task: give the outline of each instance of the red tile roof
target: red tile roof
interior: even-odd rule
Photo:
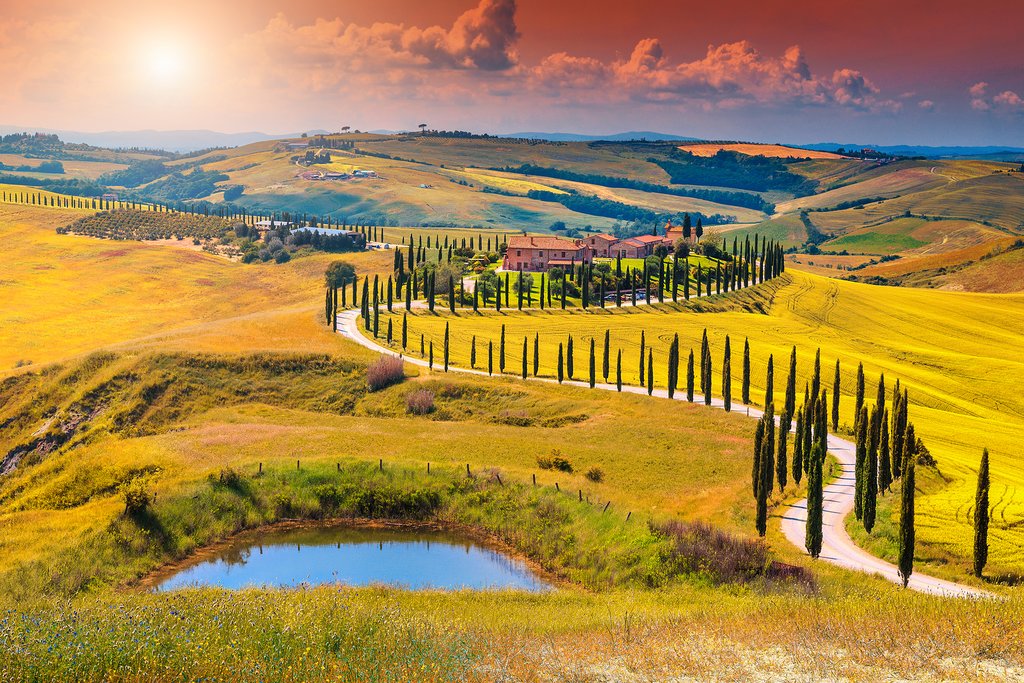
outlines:
[[[663,241],[663,237],[655,235],[640,235],[633,238],[643,243],[659,242]]]
[[[616,237],[606,234],[599,234],[590,236],[590,238],[595,239],[599,239],[604,240],[610,243],[613,243],[619,241]]]
[[[586,245],[580,240],[572,240],[564,238],[543,236],[512,236],[508,242],[508,249],[534,249],[557,250],[570,250],[574,251],[582,248]]]

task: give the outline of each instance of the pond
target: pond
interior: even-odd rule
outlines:
[[[551,588],[523,562],[449,532],[421,529],[371,528],[327,526],[254,531],[241,534],[155,584],[155,591],[167,591],[188,586],[213,586],[231,589],[253,586],[280,587],[339,583],[354,586],[382,584],[411,589],[484,589],[507,588],[531,591],[543,591]]]

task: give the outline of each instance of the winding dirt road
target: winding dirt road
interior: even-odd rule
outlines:
[[[821,559],[845,568],[879,576],[896,583],[901,583],[896,566],[872,555],[855,545],[844,527],[844,520],[854,507],[854,487],[855,445],[830,433],[828,437],[828,450],[837,460],[841,469],[834,481],[824,488],[823,533]],[[993,598],[994,594],[975,588],[932,577],[914,572],[908,585],[911,589],[930,594],[968,598]],[[353,309],[338,313],[338,332],[359,344],[377,352],[403,358],[406,362],[423,367],[430,366],[426,360],[403,355],[378,344],[359,330],[359,311]],[[781,509],[781,526],[785,537],[799,549],[805,550],[806,498]],[[746,414],[758,420],[763,414],[761,410],[733,401],[732,411]],[[449,371],[487,376],[487,372],[449,365]],[[648,393],[645,387],[623,385],[622,391],[642,395]],[[589,389],[589,382],[566,380],[563,384]],[[595,389],[616,391],[616,385],[597,383]],[[557,379],[528,377],[528,381],[557,383]],[[653,395],[660,398],[668,398],[666,389],[654,389]],[[723,401],[719,398],[712,398],[711,407],[724,409]],[[704,397],[696,393],[693,402],[703,404]],[[685,400],[685,392],[677,392],[674,400]]]

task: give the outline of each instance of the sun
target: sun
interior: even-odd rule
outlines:
[[[163,84],[175,82],[181,78],[185,69],[185,56],[181,49],[173,45],[161,44],[150,47],[145,61],[147,76],[152,79]]]

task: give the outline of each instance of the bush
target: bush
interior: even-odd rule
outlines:
[[[537,461],[538,466],[542,469],[551,470],[556,470],[568,473],[573,473],[573,468],[570,462],[566,458],[562,457],[560,450],[553,449],[550,456],[538,456]]]
[[[691,523],[674,521],[651,527],[653,531],[666,537],[672,544],[671,556],[681,572],[707,575],[716,582],[745,582],[764,575],[769,565],[769,557],[767,547],[763,542],[735,537],[700,521]]]
[[[132,517],[136,517],[147,510],[153,499],[153,497],[145,483],[141,478],[135,478],[123,483],[119,489],[125,502],[125,514]]]
[[[399,358],[392,356],[383,356],[367,366],[367,384],[370,391],[377,391],[398,383],[404,379],[404,362]]]
[[[434,392],[426,389],[420,389],[409,394],[406,399],[407,412],[416,415],[425,415],[431,413],[434,409]]]
[[[585,472],[585,477],[589,480],[596,483],[601,483],[604,479],[604,474],[602,469],[596,466],[588,469],[586,473]]]

